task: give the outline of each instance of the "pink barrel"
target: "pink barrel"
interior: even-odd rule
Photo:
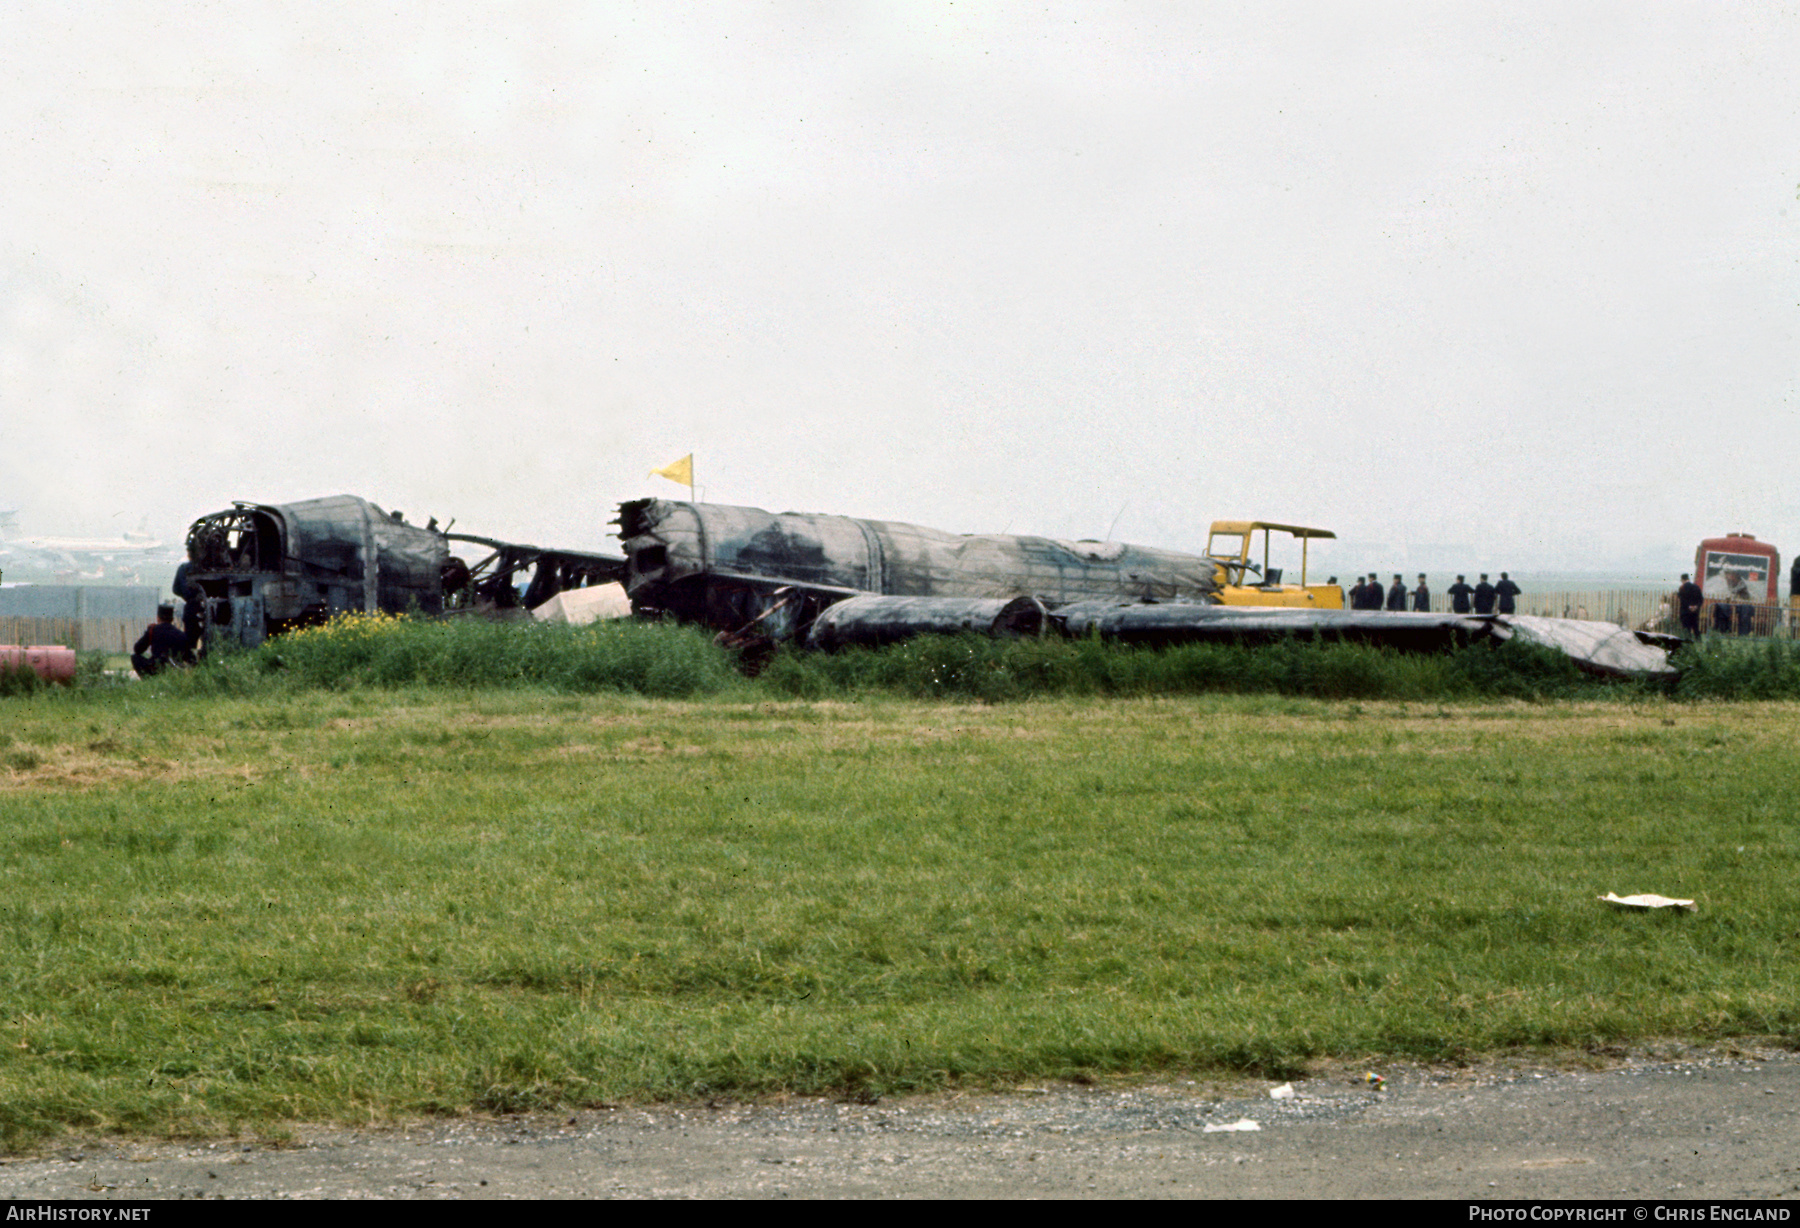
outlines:
[[[22,646],[0,645],[0,671],[30,668],[47,681],[70,684],[75,676],[76,655],[73,649],[59,646]]]

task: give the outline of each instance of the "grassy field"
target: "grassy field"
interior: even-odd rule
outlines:
[[[1594,703],[1328,701],[1277,695],[1054,698],[988,705],[902,698],[782,700],[689,663],[686,675],[644,673],[707,697],[681,700],[520,687],[256,685],[228,671],[132,687],[0,698],[0,1134],[15,1148],[69,1127],[177,1134],[641,1098],[812,1092],[865,1096],[961,1083],[1223,1068],[1286,1075],[1324,1054],[1450,1058],[1527,1045],[1601,1050],[1656,1037],[1800,1036],[1800,844],[1791,797],[1800,754],[1800,705],[1684,703],[1630,693]],[[1697,915],[1622,915],[1595,902],[1607,890],[1697,897]]]

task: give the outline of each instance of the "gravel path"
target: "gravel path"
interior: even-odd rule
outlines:
[[[1270,1083],[1145,1085],[1126,1089],[1050,1087],[1003,1095],[950,1095],[861,1104],[814,1101],[595,1110],[568,1115],[429,1122],[394,1130],[299,1129],[293,1145],[87,1143],[41,1157],[0,1162],[0,1198],[1105,1197],[1769,1198],[1800,1194],[1800,1057],[1771,1052],[1635,1060],[1601,1073],[1491,1065],[1453,1069],[1383,1067],[1385,1088],[1372,1089],[1355,1070],[1295,1082],[1293,1099],[1270,1099]],[[1261,1129],[1207,1132],[1246,1119]]]

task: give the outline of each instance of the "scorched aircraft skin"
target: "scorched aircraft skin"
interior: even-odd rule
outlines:
[[[1559,648],[1587,669],[1637,675],[1668,673],[1666,638],[1625,632],[1607,625],[1514,616],[1453,616],[1278,607],[1289,601],[1330,604],[1332,586],[1284,585],[1264,566],[1255,586],[1229,573],[1249,557],[1214,558],[1133,545],[1006,535],[960,535],[894,522],[647,499],[621,504],[619,522],[625,558],[531,546],[414,525],[360,497],[343,495],[286,504],[244,503],[198,519],[188,532],[188,556],[173,585],[189,619],[197,601],[204,643],[227,638],[252,647],[275,633],[349,611],[436,616],[464,612],[504,615],[540,605],[560,592],[615,581],[625,585],[635,614],[705,624],[726,644],[766,652],[789,640],[824,648],[891,643],[917,634],[971,631],[991,635],[1061,634],[1158,647],[1199,640],[1258,642],[1287,637],[1354,640],[1413,651],[1443,651],[1478,639],[1520,636]],[[1228,529],[1275,529],[1323,538],[1324,531],[1231,521]],[[469,545],[484,551],[472,567],[452,551]]]
[[[1204,557],[1134,545],[1003,535],[958,535],[914,525],[831,515],[769,512],[756,508],[644,499],[621,504],[618,522],[627,562],[625,586],[638,612],[663,612],[728,633],[743,629],[784,600],[804,603],[794,622],[802,631],[826,606],[860,593],[892,597],[1010,599],[1030,596],[1050,606],[1087,597],[1213,602],[1219,591],[1217,564]]]
[[[1001,535],[961,536],[910,524],[647,499],[621,504],[618,522],[626,558],[625,585],[635,611],[706,625],[718,631],[720,643],[764,653],[789,640],[822,649],[891,643],[919,634],[971,631],[991,635],[1063,634],[1156,648],[1207,640],[1253,643],[1289,638],[1357,641],[1408,651],[1443,652],[1477,640],[1520,637],[1564,651],[1585,669],[1612,674],[1667,676],[1668,638],[1557,619],[1345,611],[1336,585],[1283,585],[1267,567],[1251,567],[1246,543],[1254,532],[1281,531],[1305,539],[1332,537],[1330,531],[1260,522],[1216,522],[1213,536],[1236,535],[1239,548],[1206,557],[1131,545]]]
[[[177,573],[172,591],[185,602],[197,587],[208,644],[225,637],[250,647],[281,631],[319,622],[342,612],[439,615],[460,610],[491,611],[536,606],[561,591],[620,579],[625,560],[610,556],[542,548],[438,530],[435,518],[423,528],[356,496],[338,495],[286,504],[236,503],[232,509],[200,517],[190,528],[187,539],[188,560]],[[473,567],[451,552],[469,544],[484,550]],[[532,577],[522,597],[516,585],[526,573]]]

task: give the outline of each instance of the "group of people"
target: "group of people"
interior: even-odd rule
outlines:
[[[1756,633],[1756,608],[1755,599],[1741,573],[1727,571],[1725,579],[1731,600],[1714,600],[1712,607],[1712,631],[1716,634],[1737,634],[1745,637]],[[1701,633],[1701,614],[1707,599],[1700,585],[1694,582],[1687,573],[1683,573],[1677,595],[1680,626],[1685,638],[1698,639]]]
[[[1409,600],[1414,611],[1428,611],[1430,607],[1430,593],[1425,575],[1420,573],[1418,587],[1409,592],[1400,575],[1395,575],[1391,587],[1385,588],[1375,574],[1359,578],[1348,594],[1348,608],[1356,610],[1373,610],[1406,611]]]
[[[1426,573],[1419,574],[1416,587],[1408,590],[1399,574],[1394,576],[1391,586],[1384,587],[1375,574],[1359,578],[1349,593],[1349,609],[1360,610],[1406,611],[1427,612],[1431,610],[1431,596]],[[1465,576],[1459,574],[1447,591],[1453,613],[1507,614],[1516,613],[1516,600],[1522,590],[1502,571],[1498,585],[1490,582],[1487,573],[1481,573],[1477,586],[1467,585]]]

